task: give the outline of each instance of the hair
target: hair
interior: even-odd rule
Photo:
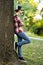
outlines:
[[[19,10],[15,10],[15,12],[19,12]],[[21,10],[21,9],[20,8],[20,10]]]

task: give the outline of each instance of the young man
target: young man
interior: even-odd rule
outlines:
[[[14,11],[16,11],[16,15],[14,17],[14,31],[18,38],[18,43],[15,44],[16,49],[18,46],[18,57],[20,60],[24,60],[24,58],[22,56],[22,50],[21,49],[22,45],[29,43],[30,43],[30,40],[29,39],[24,32],[22,26],[23,28],[23,24],[24,25],[19,16],[22,12],[21,7],[22,6],[18,6],[18,8]],[[22,40],[23,38],[24,40],[25,41]]]

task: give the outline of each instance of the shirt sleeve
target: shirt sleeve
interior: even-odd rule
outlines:
[[[23,23],[19,17],[18,18],[18,26],[23,26]]]
[[[17,21],[17,20],[15,16],[14,15],[13,19],[16,23]]]

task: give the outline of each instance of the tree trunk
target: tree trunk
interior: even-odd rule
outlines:
[[[2,60],[5,64],[4,65],[25,65],[22,63],[18,62],[17,56],[14,50],[14,34],[13,21],[13,10],[14,12],[13,8],[14,10],[13,5],[13,0],[0,0],[0,65],[1,65],[1,62],[2,64],[2,65],[4,64],[2,63]],[[7,61],[7,64],[6,63]],[[9,62],[11,63],[8,63]],[[12,62],[13,62],[13,63],[12,64]]]

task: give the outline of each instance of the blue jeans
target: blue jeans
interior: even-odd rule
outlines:
[[[18,46],[18,57],[22,57],[22,53],[21,46],[25,44],[30,43],[30,40],[29,39],[24,32],[20,32],[17,34],[18,40],[18,44],[17,42]],[[23,41],[23,39],[24,39],[24,40]]]

